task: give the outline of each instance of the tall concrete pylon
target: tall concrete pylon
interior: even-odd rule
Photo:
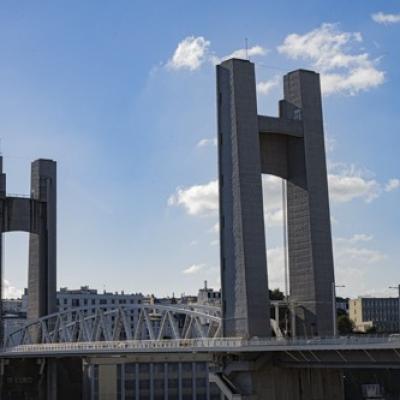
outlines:
[[[333,303],[334,271],[330,219],[320,84],[319,75],[313,71],[299,70],[291,72],[284,76],[284,99],[279,102],[279,117],[258,116],[254,64],[246,60],[230,59],[217,66],[219,182],[220,206],[221,273],[223,307],[223,335],[227,337],[264,337],[270,335],[268,286],[261,174],[271,174],[285,179],[287,183],[287,218],[290,290],[290,300],[293,305],[298,336],[324,336],[333,334]]]
[[[31,193],[30,198],[22,197],[10,197],[6,195],[6,177],[2,167],[2,157],[0,157],[0,252],[2,251],[3,233],[14,231],[21,231],[30,233],[29,246],[28,289],[28,321],[35,320],[43,316],[56,312],[56,183],[56,161],[41,159],[34,161],[31,166]],[[2,257],[0,257],[0,285],[2,280]],[[2,287],[0,286],[0,293],[2,296]],[[0,324],[2,330],[4,323]]]

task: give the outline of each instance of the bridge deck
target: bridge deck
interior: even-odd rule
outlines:
[[[400,362],[400,338],[382,337],[339,337],[341,338],[290,339],[255,339],[247,340],[235,338],[197,339],[162,340],[140,340],[79,342],[35,344],[26,344],[4,349],[0,354],[0,358],[33,357],[82,356],[95,354],[102,355],[116,355],[134,353],[237,353],[265,353],[272,352],[335,351],[359,351],[382,350],[392,350],[397,354]]]

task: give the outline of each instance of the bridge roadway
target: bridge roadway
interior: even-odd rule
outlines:
[[[39,357],[48,358],[71,357],[119,357],[144,354],[151,355],[152,359],[165,359],[166,355],[178,355],[182,353],[203,354],[209,354],[210,358],[219,354],[227,354],[246,353],[250,355],[255,353],[273,356],[277,355],[280,363],[297,366],[323,365],[327,367],[339,364],[343,367],[356,365],[365,367],[400,368],[400,335],[398,336],[356,336],[302,339],[298,338],[294,339],[256,338],[248,340],[237,338],[216,338],[212,339],[202,338],[187,339],[104,341],[33,344],[24,344],[4,349],[0,354],[2,359]]]

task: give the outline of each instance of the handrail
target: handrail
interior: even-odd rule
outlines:
[[[221,350],[232,349],[244,351],[253,349],[278,351],[282,348],[293,348],[293,350],[303,347],[306,349],[312,348],[315,350],[332,346],[347,346],[380,345],[390,344],[390,348],[400,348],[400,338],[391,336],[381,337],[368,337],[351,336],[347,337],[335,337],[325,338],[303,339],[260,338],[244,339],[240,338],[188,339],[147,340],[104,341],[36,344],[28,344],[20,345],[4,349],[4,353],[47,353],[70,352],[91,352],[95,351],[108,352],[124,352],[129,351],[138,352],[142,351],[146,352],[150,351],[171,350],[181,351]]]

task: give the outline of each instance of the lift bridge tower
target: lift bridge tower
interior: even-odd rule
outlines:
[[[225,337],[264,337],[270,335],[268,286],[261,174],[271,174],[285,179],[287,183],[287,221],[290,289],[290,299],[294,309],[297,336],[324,336],[333,334],[332,293],[334,274],[323,123],[319,74],[305,70],[293,71],[284,76],[284,99],[279,102],[279,118],[258,115],[257,108],[254,64],[246,60],[230,59],[217,66],[218,126],[221,259],[221,277],[223,297],[223,329]]]
[[[299,336],[327,336],[333,334],[333,303],[334,273],[324,136],[319,74],[305,70],[293,71],[284,76],[284,99],[279,102],[279,118],[258,115],[254,64],[246,60],[230,59],[217,66],[218,149],[219,159],[219,191],[223,336],[248,338],[257,337],[267,337],[271,335],[268,283],[261,174],[271,174],[286,180],[287,190],[286,202],[290,293],[290,300],[292,307],[292,331]],[[259,387],[267,385],[271,375],[267,370],[257,373],[246,368],[233,379],[243,394],[259,393],[259,398],[267,398],[265,388],[260,391]],[[328,387],[334,387],[340,380],[340,375],[334,373],[323,378]],[[325,387],[321,379],[320,388]]]
[[[0,293],[2,297],[2,271],[3,233],[14,231],[21,231],[30,233],[29,244],[28,281],[28,321],[33,321],[39,318],[56,312],[56,174],[56,161],[41,159],[32,162],[31,169],[31,192],[30,197],[7,196],[6,191],[6,175],[3,171],[3,160],[0,155]],[[2,311],[0,308],[0,342],[2,343],[3,330]]]

